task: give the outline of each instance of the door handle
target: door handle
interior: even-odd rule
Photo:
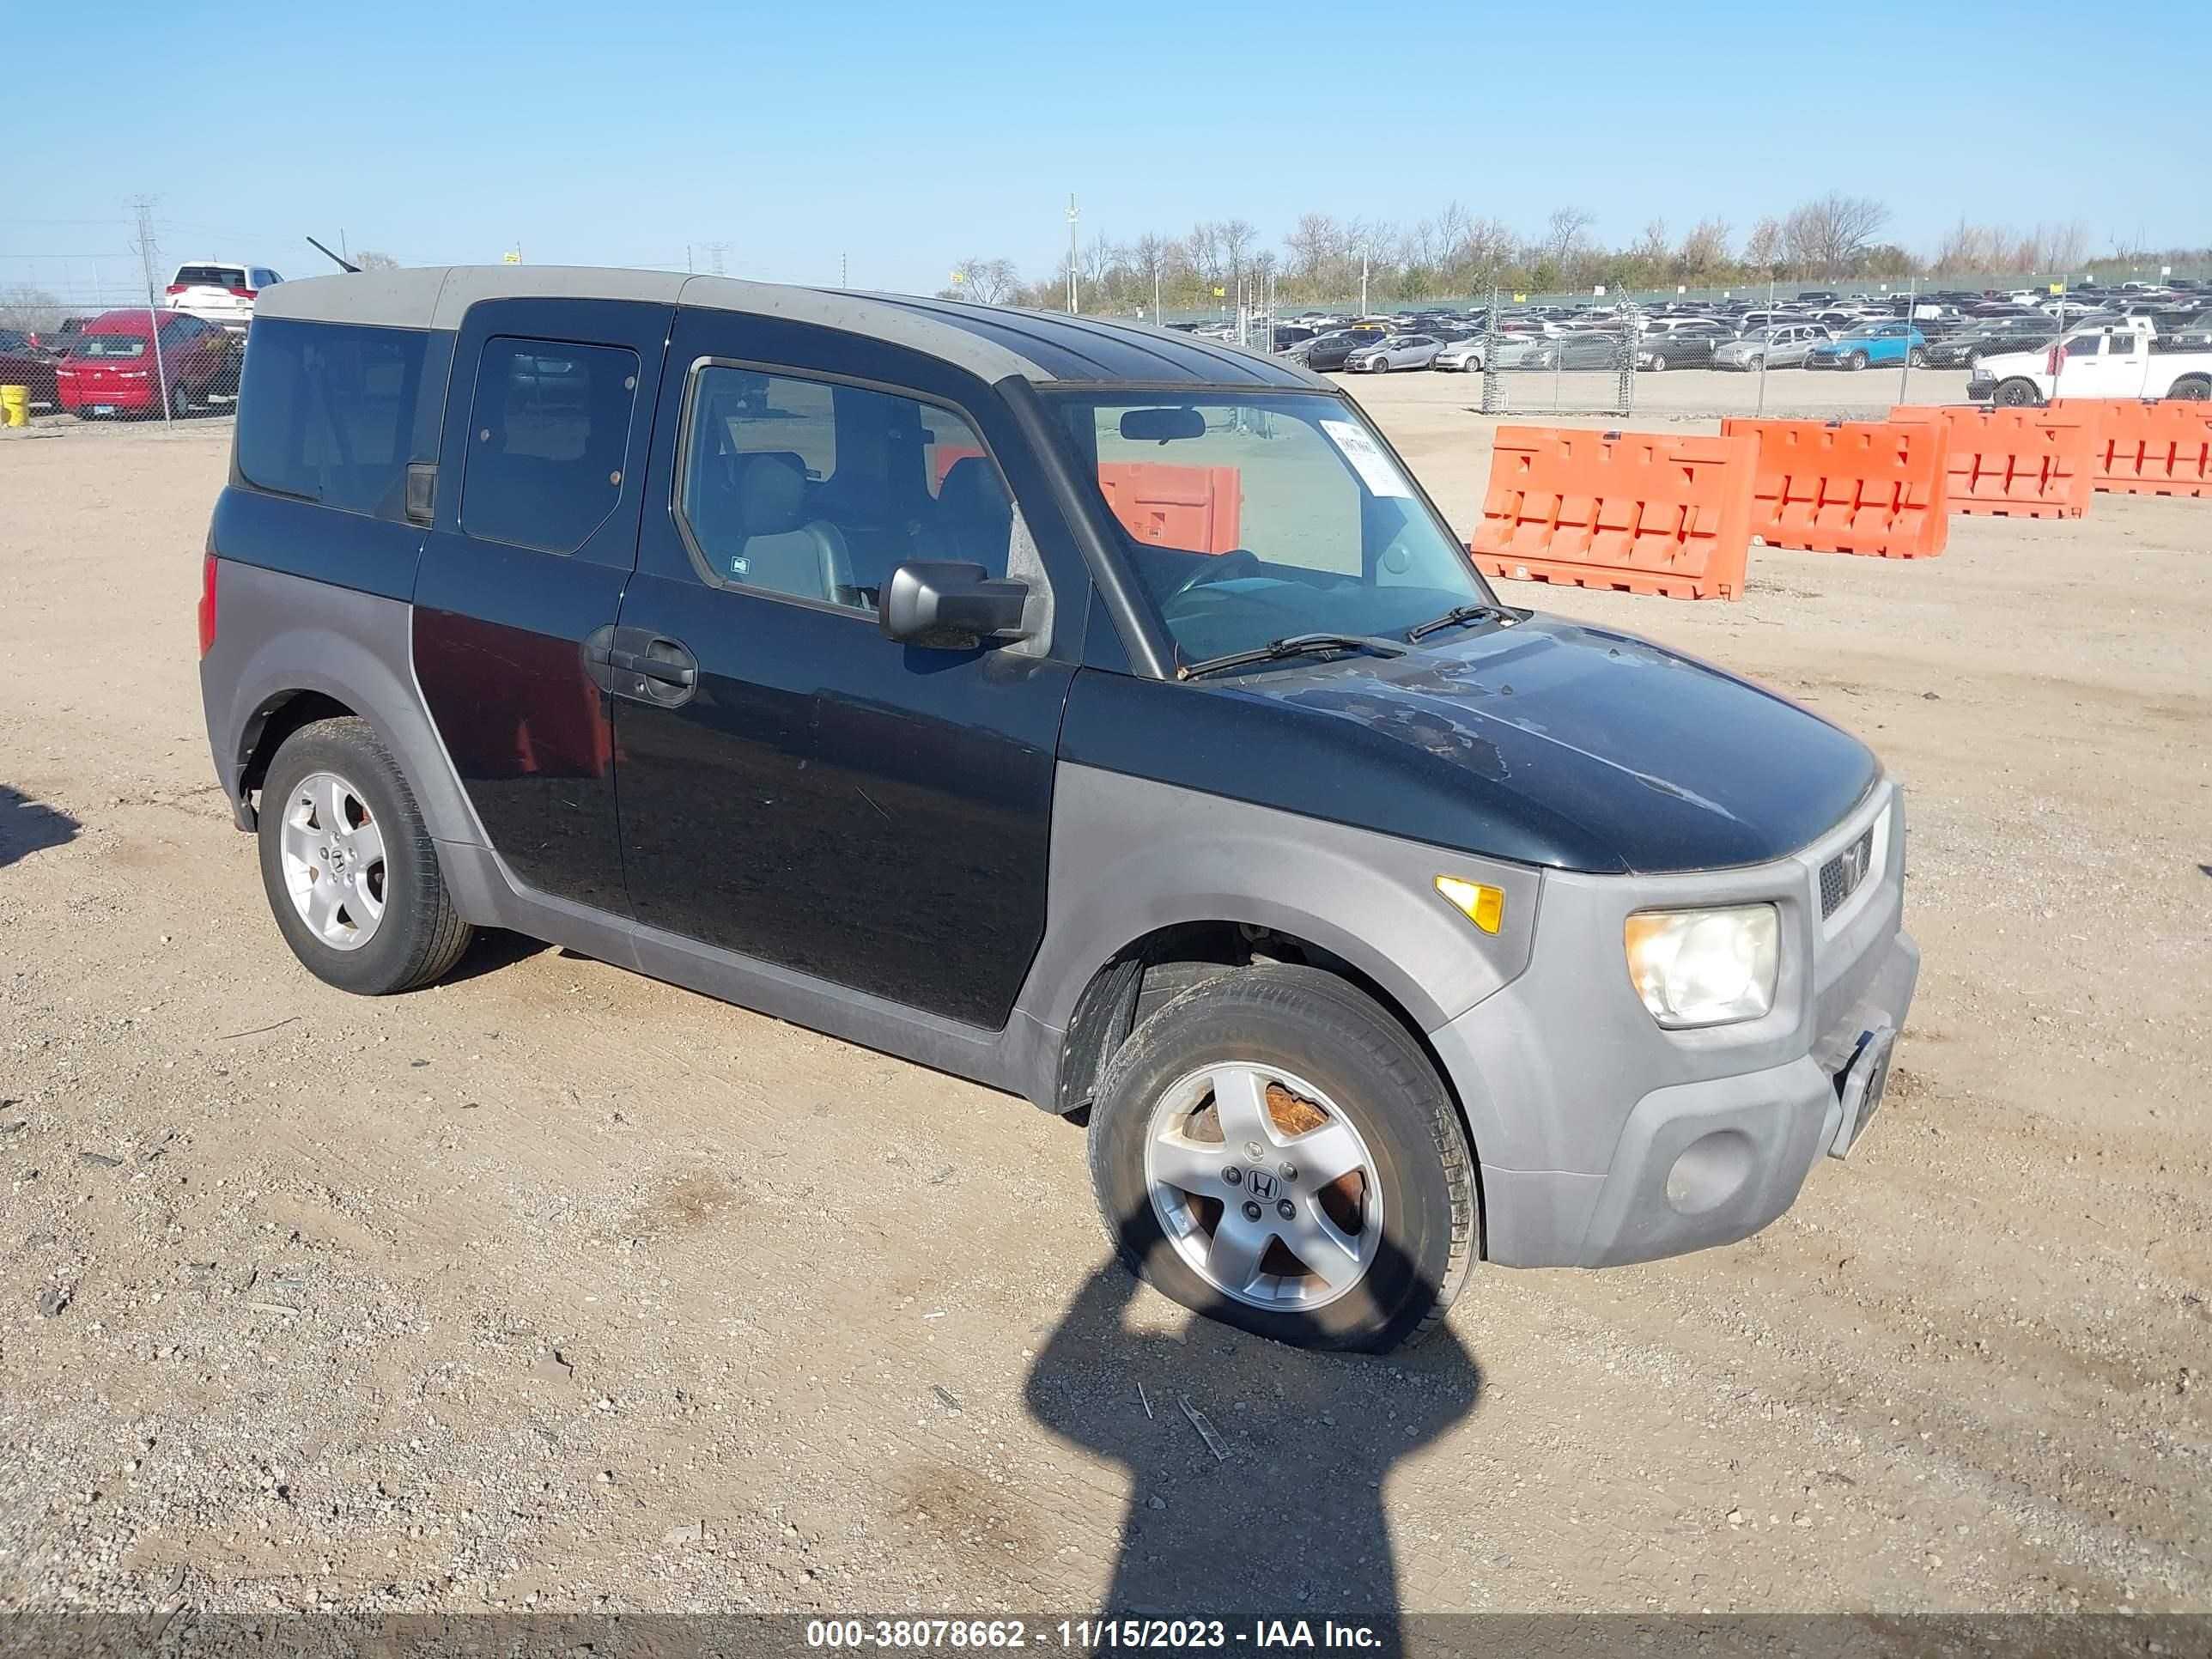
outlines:
[[[696,684],[697,662],[685,648],[673,641],[655,640],[645,653],[611,648],[605,658],[608,665],[618,671],[636,674],[665,684],[687,688]],[[650,653],[655,647],[682,655],[655,656]]]

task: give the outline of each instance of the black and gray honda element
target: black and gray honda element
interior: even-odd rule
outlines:
[[[201,616],[203,690],[216,762],[288,943],[313,973],[363,994],[407,991],[448,970],[478,927],[513,929],[1076,1113],[1086,1111],[1095,1194],[1127,1261],[1168,1294],[1265,1334],[1314,1345],[1387,1348],[1442,1316],[1475,1261],[1605,1266],[1743,1238],[1784,1211],[1823,1152],[1845,1152],[1878,1104],[1918,963],[1901,923],[1902,799],[1858,741],[1771,693],[1641,640],[1503,605],[1358,407],[1309,372],[1185,336],[1064,316],[651,273],[502,267],[356,274],[285,284],[262,295],[246,361],[233,468],[213,519]]]

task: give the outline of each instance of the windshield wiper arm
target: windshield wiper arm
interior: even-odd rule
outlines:
[[[1443,629],[1491,618],[1504,621],[1514,619],[1512,613],[1502,608],[1488,605],[1475,604],[1457,605],[1437,617],[1410,628],[1406,634],[1408,642],[1416,641]]]
[[[1280,638],[1261,647],[1205,659],[1178,669],[1178,678],[1185,680],[1215,672],[1329,650],[1364,650],[1393,657],[1407,654],[1408,647],[1400,641],[1379,637],[1328,632],[1316,632]]]

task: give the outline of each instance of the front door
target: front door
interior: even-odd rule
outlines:
[[[900,645],[879,633],[876,599],[894,567],[910,558],[960,559],[1045,582],[1000,461],[1020,441],[983,384],[919,353],[771,318],[681,312],[668,356],[638,568],[611,644],[637,672],[614,684],[622,836],[630,897],[641,922],[841,986],[991,1030],[1003,1025],[1043,929],[1054,756],[1071,665],[1050,640],[964,652]]]
[[[611,737],[605,694],[586,656],[594,634],[612,625],[634,564],[656,383],[672,307],[628,301],[521,299],[482,301],[467,311],[456,343],[430,533],[423,548],[414,599],[413,659],[426,702],[486,834],[514,876],[531,890],[607,910],[627,911],[615,812]]]

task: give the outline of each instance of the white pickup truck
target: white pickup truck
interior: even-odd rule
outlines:
[[[2160,338],[2147,324],[2112,323],[2077,329],[2045,349],[1984,356],[1975,368],[1966,389],[1968,398],[2007,406],[2035,406],[2058,398],[2212,399],[2212,349],[2193,349],[2193,341]]]

